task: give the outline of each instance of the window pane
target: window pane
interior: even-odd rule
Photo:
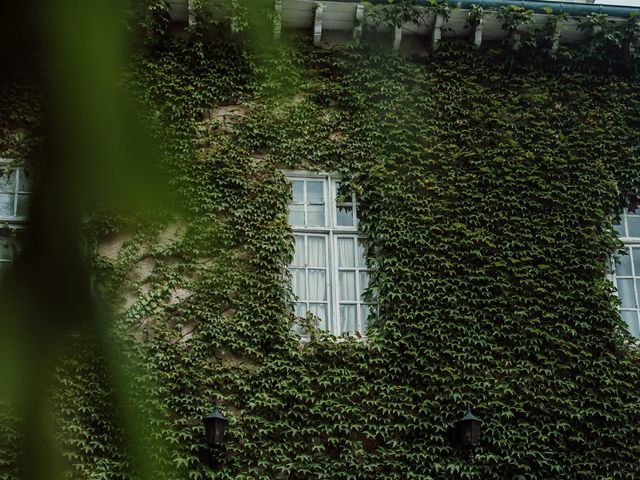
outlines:
[[[307,226],[325,226],[324,205],[307,205]]]
[[[628,232],[628,236],[633,237],[640,237],[640,216],[628,216],[627,219]]]
[[[359,277],[360,287],[360,298],[362,298],[362,295],[364,291],[368,286],[369,282],[369,274],[366,272],[361,272],[359,273],[360,279]]]
[[[357,309],[356,305],[340,305],[340,332],[353,332],[357,330]]]
[[[7,272],[8,272],[11,267],[11,263],[4,262],[0,262],[0,277],[1,277]]]
[[[361,330],[364,334],[368,325],[369,305],[364,304],[360,306],[360,312]]]
[[[354,226],[353,213],[353,208],[350,206],[339,206],[336,210],[336,221],[338,226]]]
[[[621,276],[632,276],[631,262],[631,258],[629,254],[621,255],[616,258],[617,262],[616,263],[616,275]]]
[[[636,308],[635,298],[634,291],[634,281],[630,279],[617,279],[618,292],[621,302],[622,308]]]
[[[326,301],[326,274],[324,270],[314,270],[310,269],[308,272],[309,282],[309,301]]]
[[[336,182],[336,203],[347,203],[351,204],[352,202],[352,192],[346,189],[341,189],[340,187],[340,183]]]
[[[13,257],[13,250],[12,245],[10,241],[6,239],[0,239],[0,261],[12,261]]]
[[[308,236],[308,253],[307,262],[308,266],[313,267],[326,267],[326,258],[325,237],[313,236]]]
[[[304,226],[304,206],[300,205],[291,204],[289,207],[289,224],[296,226]]]
[[[33,174],[28,170],[22,167],[19,171],[19,183],[18,187],[20,192],[33,192]]]
[[[305,265],[305,254],[304,237],[302,236],[296,235],[294,237],[295,245],[294,256],[291,266],[304,267]]]
[[[340,301],[355,301],[359,298],[356,291],[356,279],[355,272],[346,271],[348,272],[339,272],[339,281]]]
[[[630,333],[636,338],[640,338],[640,330],[638,325],[637,314],[635,311],[631,311],[625,310],[627,311],[622,311],[622,316],[625,321],[628,325]]]
[[[0,216],[14,216],[14,202],[15,194],[0,194]]]
[[[31,194],[18,194],[17,202],[18,202],[16,215],[20,217],[27,217],[29,213],[29,206],[31,199]]]
[[[337,244],[338,246],[338,267],[355,267],[354,239],[349,237],[345,238],[342,238],[338,238]]]
[[[634,264],[635,273],[636,277],[640,276],[640,248],[633,248],[632,250],[633,266]]]
[[[300,300],[306,300],[307,298],[306,294],[305,269],[292,269],[291,273],[293,285],[292,286],[294,295]]]
[[[614,224],[613,226],[617,233],[621,236],[625,236],[624,225],[624,219],[621,219],[621,223],[619,224]]]
[[[0,192],[15,192],[15,181],[16,179],[15,170],[11,170],[7,172],[0,168]]]
[[[307,181],[307,202],[310,203],[320,204],[324,204],[324,182],[320,181]]]
[[[326,309],[326,304],[309,304],[309,311],[313,314],[321,319],[319,327],[328,330],[327,314]]]
[[[295,315],[299,317],[304,317],[306,316],[307,308],[305,303],[303,303],[299,302],[295,304]]]
[[[304,187],[304,182],[302,181],[292,181],[292,190],[293,202],[296,203],[303,203],[304,201],[304,195],[303,191]]]
[[[359,267],[366,268],[365,254],[365,247],[364,242],[361,238],[357,240],[358,254],[358,265]]]

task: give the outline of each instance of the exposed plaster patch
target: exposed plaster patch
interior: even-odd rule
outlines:
[[[122,306],[122,310],[124,311],[128,310],[137,302],[139,298],[137,292],[133,290],[129,289],[128,289],[123,292],[124,297],[124,301]]]
[[[148,295],[151,290],[152,285],[150,282],[146,282],[141,285],[140,286],[140,291],[142,296],[144,296]]]
[[[196,327],[196,323],[194,322],[188,322],[181,327],[181,337],[179,341],[181,342],[185,342],[189,340],[193,335],[195,333]]]
[[[169,304],[177,304],[188,298],[193,294],[190,290],[183,288],[174,288],[172,292],[170,297]]]
[[[216,120],[225,123],[232,121],[238,120],[245,117],[248,112],[248,108],[244,106],[240,105],[227,105],[225,106],[219,106],[215,108],[209,112],[205,113],[205,120]]]
[[[239,356],[228,352],[225,352],[217,358],[220,362],[227,366],[235,368],[239,367],[248,369],[253,370],[260,368],[261,364],[253,360],[248,357]]]
[[[298,93],[294,95],[292,99],[292,104],[296,105],[301,103],[305,101],[306,99],[306,95],[303,93]]]
[[[97,253],[101,256],[111,259],[115,259],[122,248],[123,244],[128,241],[130,241],[134,236],[130,233],[121,233],[112,235],[106,237],[99,242],[97,248]]]
[[[265,152],[257,152],[252,154],[252,158],[256,164],[257,163],[263,161],[265,158],[266,160],[267,153]]]
[[[150,275],[155,267],[156,263],[155,259],[149,256],[148,256],[136,263],[136,264],[127,277],[131,280],[136,281],[141,281],[147,279]]]
[[[185,235],[186,227],[183,223],[175,222],[169,224],[166,228],[159,233],[158,240],[157,244],[159,248],[166,248],[178,241]]]

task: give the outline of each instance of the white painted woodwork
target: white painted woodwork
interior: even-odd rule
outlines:
[[[323,12],[324,6],[322,2],[317,2],[315,10],[314,26],[313,33],[313,45],[317,47],[321,44],[322,29],[323,17]]]
[[[353,30],[353,39],[357,40],[361,40],[364,24],[364,5],[360,3],[356,7],[356,13],[355,22]]]
[[[482,23],[478,23],[475,28],[474,30],[473,37],[473,44],[478,48],[480,47],[482,43],[483,31],[483,25]]]
[[[323,32],[343,32],[355,39],[361,38],[364,32],[364,6],[362,2],[336,1],[317,2],[313,0],[274,0],[275,16],[280,18],[280,22],[274,21],[274,38],[278,39],[281,34],[280,28],[299,29],[312,29],[314,45],[320,45]],[[477,26],[473,32],[466,28],[468,9],[453,9],[448,19],[438,18],[431,12],[425,10],[425,15],[418,24],[405,23],[399,29],[381,26],[375,31],[391,35],[393,49],[399,48],[403,35],[430,35],[432,48],[436,48],[444,38],[469,38],[477,47],[484,43],[502,41],[508,33],[502,29],[503,21],[497,18],[497,11],[489,11],[483,24]],[[577,28],[577,18],[569,18],[554,35],[554,51],[561,44],[575,45],[584,41],[593,33]],[[194,23],[195,19],[191,0],[166,0],[170,7],[170,16],[172,21]],[[545,14],[533,14],[533,24],[523,27],[522,31],[542,31],[551,17]],[[623,18],[609,17],[610,21],[617,23],[626,22]],[[383,5],[375,8],[385,8]]]
[[[274,40],[278,40],[281,36],[282,20],[282,0],[274,0],[274,9],[273,32],[273,36]]]
[[[188,25],[191,26],[195,25],[196,19],[195,12],[193,6],[193,0],[188,0]]]
[[[394,51],[398,51],[399,50],[402,38],[403,31],[402,27],[396,27],[393,32],[393,38],[392,47]]]
[[[431,41],[432,49],[436,50],[439,46],[442,37],[442,33],[443,17],[440,15],[436,15],[434,20],[433,27],[431,34]]]

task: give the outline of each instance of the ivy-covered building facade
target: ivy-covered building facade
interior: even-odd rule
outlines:
[[[563,12],[551,1],[549,11],[494,1],[458,7],[446,2],[401,2],[385,7],[348,5],[348,41],[325,24],[347,8],[308,1],[309,24],[296,24],[293,3],[269,5],[267,36],[251,38],[253,17],[234,2],[218,17],[195,1],[180,20],[165,2],[153,1],[136,19],[137,49],[128,62],[124,82],[150,134],[172,206],[132,213],[104,207],[82,218],[94,297],[110,316],[108,336],[121,354],[113,356],[96,347],[96,335],[71,332],[58,354],[49,392],[59,453],[68,478],[367,479],[635,478],[640,475],[640,354],[638,350],[640,290],[640,209],[636,210],[640,181],[640,25],[636,17],[593,10]],[[0,217],[3,221],[2,267],[20,256],[16,232],[29,230],[27,211],[33,188],[28,160],[39,147],[41,97],[26,83],[2,97],[0,155],[7,160],[0,183]],[[6,410],[0,443],[0,479],[20,477],[20,434],[15,411]],[[202,419],[215,405],[230,420],[217,470],[209,469]],[[470,406],[483,421],[479,443],[471,455],[457,441],[454,427]]]

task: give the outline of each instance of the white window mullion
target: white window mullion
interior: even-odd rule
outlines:
[[[353,224],[355,228],[357,228],[359,221],[358,222],[357,207],[355,195],[355,192],[352,192],[351,196],[352,206],[352,212]]]
[[[18,208],[18,197],[19,197],[18,193],[20,189],[19,188],[20,170],[21,169],[18,168],[14,169],[15,174],[14,191],[13,208],[14,206],[13,216],[17,218]]]
[[[637,337],[640,336],[640,293],[637,288],[636,282],[640,279],[640,274],[634,262],[634,252],[640,249],[640,237],[632,237],[629,228],[629,222],[630,214],[626,207],[621,215],[621,220],[620,224],[621,228],[620,239],[624,242],[624,246],[630,263],[629,272],[622,276],[618,274],[619,268],[615,256],[613,260],[613,274],[611,277],[614,283],[616,294],[621,301],[620,312],[625,322],[632,311],[633,314],[633,323],[629,325],[632,335]],[[619,290],[619,281],[626,283],[631,282],[632,293]],[[628,306],[623,306],[628,303]]]
[[[627,219],[627,214],[628,210],[626,209],[625,208],[623,213],[624,231],[624,236],[627,237],[629,236],[629,231]]]
[[[635,317],[636,324],[639,324],[640,320],[638,316],[640,308],[640,302],[639,302],[637,286],[636,282],[639,276],[640,272],[636,272],[635,268],[634,255],[634,250],[634,246],[630,245],[628,249],[629,249],[629,256],[631,265],[632,279],[632,284],[634,296],[635,305],[635,309],[636,319]]]
[[[353,237],[353,242],[354,262],[355,268],[354,272],[355,278],[356,315],[356,331],[362,332],[360,309],[362,298],[360,294],[360,273],[358,245],[358,241],[357,237]]]
[[[304,225],[306,226],[308,225],[307,210],[307,182],[305,179],[303,182],[303,207]]]

